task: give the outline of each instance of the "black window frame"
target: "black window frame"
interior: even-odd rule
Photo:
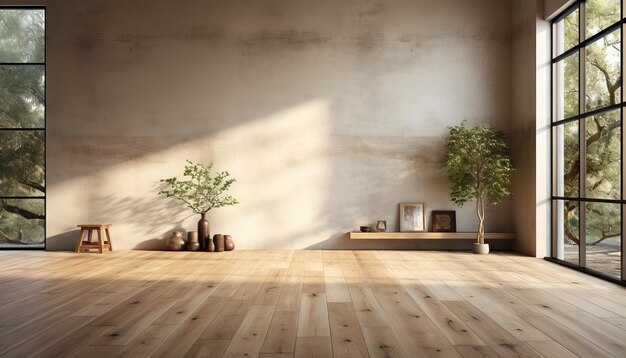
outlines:
[[[551,205],[550,256],[546,259],[609,281],[622,285],[626,285],[626,261],[624,257],[626,252],[624,236],[626,225],[625,220],[624,175],[624,108],[626,104],[624,90],[624,29],[626,22],[624,15],[624,0],[620,0],[620,15],[618,21],[588,38],[586,36],[586,23],[585,12],[586,0],[578,0],[553,19],[550,24],[551,31],[550,42],[550,60],[551,77],[550,106],[551,119],[550,132],[550,197]],[[586,180],[583,157],[586,159],[586,150],[584,146],[586,131],[584,122],[587,118],[619,109],[620,133],[620,199],[609,199],[587,198],[585,190]],[[586,90],[585,75],[585,51],[586,47],[616,30],[620,30],[620,94],[619,103],[601,108],[587,111],[584,99]],[[585,212],[587,203],[611,203],[620,205],[620,278],[586,267],[586,231]],[[557,196],[554,191],[558,180],[555,174],[555,155],[554,140],[557,126],[573,122],[578,122],[579,142],[579,181],[577,197]],[[578,102],[579,110],[577,115],[566,118],[556,118],[555,98],[557,94],[555,66],[563,59],[578,54]],[[578,226],[579,250],[579,265],[557,258],[558,237],[557,216],[563,214],[556,209],[558,200],[563,201],[575,201],[579,203],[578,208],[580,221]],[[555,39],[557,23],[565,18],[578,9],[578,16],[579,40],[577,45],[569,49],[564,49],[563,53],[555,55]]]
[[[20,246],[4,247],[0,245],[0,250],[34,250],[45,251],[47,248],[47,162],[47,115],[48,111],[47,106],[47,85],[48,81],[47,74],[47,10],[45,5],[0,5],[0,10],[43,10],[44,18],[44,55],[43,62],[0,62],[0,65],[23,66],[43,66],[44,79],[44,123],[43,128],[0,128],[0,131],[43,131],[44,159],[44,195],[34,196],[0,196],[0,199],[38,199],[43,200],[44,213],[46,213],[44,221],[44,237],[43,246],[26,245]]]

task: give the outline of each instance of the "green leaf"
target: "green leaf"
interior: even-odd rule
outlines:
[[[506,196],[511,194],[509,190],[511,175],[514,170],[509,149],[503,139],[503,134],[492,130],[488,125],[480,125],[473,128],[467,128],[464,120],[459,126],[449,127],[449,134],[446,140],[446,169],[448,178],[452,184],[450,195],[451,201],[457,205],[462,205],[469,201],[483,198],[486,205],[499,203]]]
[[[180,180],[176,177],[163,179],[159,181],[164,184],[164,189],[157,194],[176,199],[182,201],[196,213],[203,214],[214,208],[236,205],[239,201],[226,193],[230,188],[231,184],[235,182],[230,176],[229,172],[219,172],[213,177],[210,172],[213,166],[213,162],[206,165],[195,163],[188,160],[182,175],[190,180]]]

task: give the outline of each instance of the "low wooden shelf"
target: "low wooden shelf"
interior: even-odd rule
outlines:
[[[476,240],[476,232],[349,232],[348,234],[350,239],[369,239],[374,240],[385,239],[404,240],[413,239],[439,240],[443,239],[458,240]],[[514,240],[516,237],[515,233],[485,233],[485,240]]]

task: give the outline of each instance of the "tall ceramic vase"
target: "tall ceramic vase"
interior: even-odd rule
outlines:
[[[204,250],[203,251],[207,250],[207,241],[210,240],[210,228],[208,220],[206,220],[206,214],[202,212],[201,217],[201,218],[198,223],[198,238],[200,245],[200,250]]]

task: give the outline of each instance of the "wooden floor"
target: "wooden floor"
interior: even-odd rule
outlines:
[[[626,289],[543,260],[508,254],[474,255],[467,253],[414,251],[324,251],[253,250],[218,253],[119,251],[101,254],[0,251],[0,355],[10,357],[195,357],[427,357],[534,356],[557,357],[624,357],[626,353]]]

